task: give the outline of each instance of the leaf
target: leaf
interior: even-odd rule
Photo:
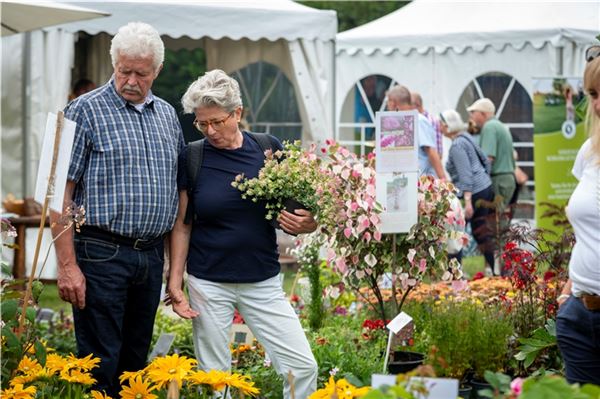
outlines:
[[[26,312],[26,318],[29,322],[34,323],[35,321],[36,315],[36,311],[35,309],[31,307],[27,307]]]
[[[2,335],[6,340],[6,344],[10,351],[11,350],[16,350],[17,355],[20,356],[21,354],[21,343],[19,339],[14,333],[8,326],[6,326],[2,328]]]
[[[38,340],[36,340],[34,344],[36,357],[39,363],[44,367],[46,363],[46,349],[42,343]]]
[[[573,398],[573,391],[571,387],[563,378],[549,377],[543,377],[537,380],[535,379],[527,379],[523,384],[523,391],[519,399],[566,399]]]
[[[6,300],[2,301],[1,311],[2,319],[5,322],[16,318],[18,303],[19,302],[15,299],[9,299],[11,300]]]

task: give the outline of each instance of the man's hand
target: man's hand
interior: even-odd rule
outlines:
[[[296,209],[293,214],[285,210],[281,212],[278,221],[282,229],[287,233],[295,235],[305,233],[310,233],[316,230],[317,224],[313,216],[310,211],[303,209]]]
[[[86,283],[84,275],[77,264],[71,263],[72,264],[63,265],[58,267],[58,276],[57,280],[58,292],[61,299],[72,304],[80,309],[85,309],[85,303]]]

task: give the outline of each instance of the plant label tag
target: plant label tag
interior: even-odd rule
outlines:
[[[396,385],[396,375],[382,374],[372,374],[371,379],[371,385],[373,389],[378,389],[384,386],[392,386]]]
[[[407,314],[408,313],[402,312],[401,312],[392,320],[388,323],[386,327],[395,334],[396,334],[409,323],[412,321],[412,317]]]
[[[439,399],[456,398],[458,395],[458,388],[459,384],[457,379],[437,378],[411,377],[409,380],[409,390],[415,394],[417,399]],[[427,389],[428,393],[425,397],[422,393],[418,393],[417,387],[423,386]]]

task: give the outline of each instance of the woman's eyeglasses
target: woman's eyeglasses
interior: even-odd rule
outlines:
[[[600,56],[600,45],[595,45],[588,48],[585,53],[585,58],[586,62],[589,62]]]
[[[218,131],[222,130],[225,126],[226,121],[233,115],[233,111],[232,112],[228,114],[228,116],[220,120],[209,121],[203,122],[199,122],[196,118],[193,123],[194,127],[198,130],[203,134],[207,132],[209,126],[212,126],[214,130]]]

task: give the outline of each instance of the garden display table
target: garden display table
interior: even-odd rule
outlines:
[[[26,254],[26,229],[32,227],[39,227],[41,220],[41,215],[34,215],[32,216],[22,216],[10,217],[9,220],[16,230],[17,234],[15,242],[17,246],[14,250],[14,255],[12,272],[14,279],[25,278],[26,276],[25,258]],[[50,226],[49,218],[46,218],[46,227]]]

